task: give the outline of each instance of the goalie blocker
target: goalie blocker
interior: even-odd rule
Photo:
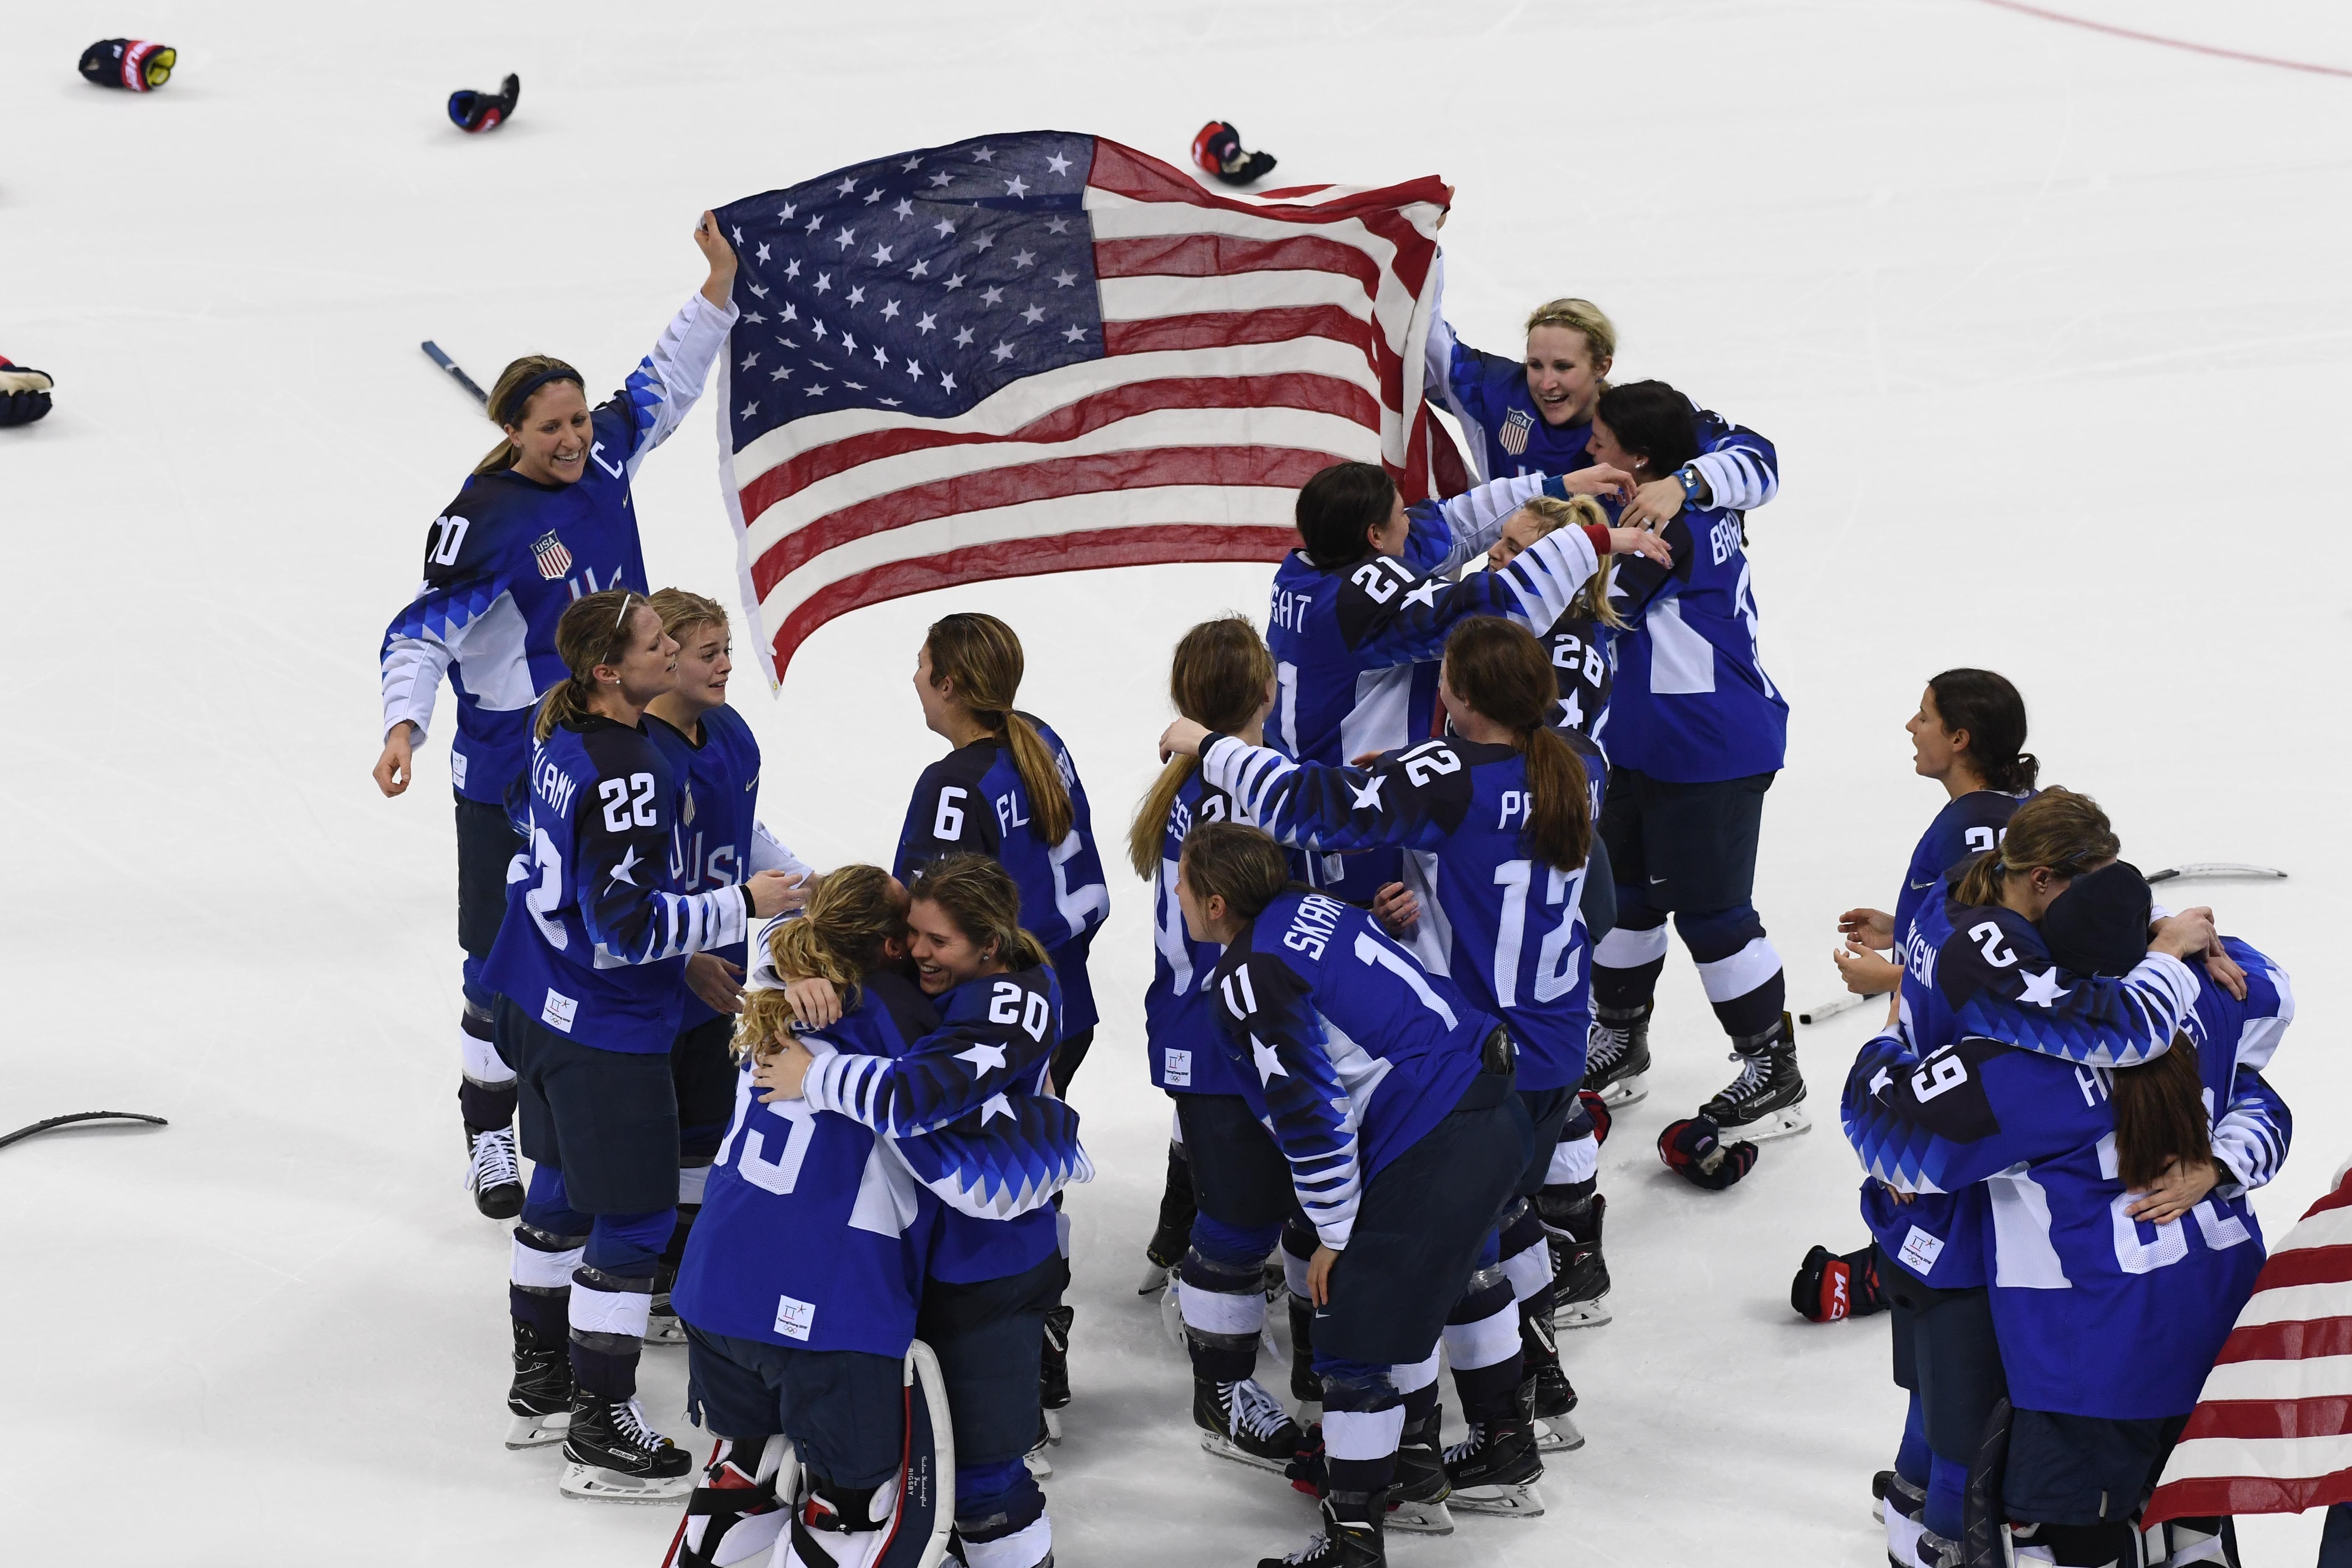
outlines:
[[[940,1365],[929,1345],[914,1341],[899,1365],[894,1423],[841,1408],[845,1400],[869,1401],[877,1392],[871,1378],[886,1359],[854,1352],[798,1352],[689,1330],[692,1348],[691,1396],[701,1422],[714,1430],[776,1424],[779,1406],[790,1410],[798,1433],[722,1436],[679,1525],[662,1568],[723,1568],[744,1563],[771,1562],[794,1568],[934,1568],[947,1559],[953,1521],[955,1461],[951,1422]],[[861,1480],[895,1425],[898,1464],[875,1485],[845,1485],[817,1467],[828,1465]]]

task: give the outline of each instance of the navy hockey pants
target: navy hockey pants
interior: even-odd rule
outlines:
[[[897,1358],[860,1352],[814,1350],[712,1333],[688,1323],[688,1412],[697,1424],[714,1435],[750,1444],[755,1455],[761,1440],[779,1432],[791,1438],[805,1468],[843,1489],[877,1488],[899,1473],[905,1437],[903,1362]]]

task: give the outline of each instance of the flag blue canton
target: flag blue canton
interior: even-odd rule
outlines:
[[[1082,203],[1095,147],[1091,136],[1036,132],[899,153],[732,204],[718,212],[740,261],[733,296],[741,311],[729,347],[734,445],[806,415],[848,408],[889,408],[924,418],[960,416],[1004,385],[1031,374],[1099,357],[1105,350],[1091,228]]]

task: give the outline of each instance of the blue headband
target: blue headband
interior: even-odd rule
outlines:
[[[584,385],[578,372],[567,365],[560,365],[525,378],[505,402],[511,411],[511,416],[499,417],[502,427],[519,421],[531,396],[543,386],[552,382],[568,381],[583,386],[584,397]]]

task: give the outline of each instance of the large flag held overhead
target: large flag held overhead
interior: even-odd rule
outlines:
[[[953,584],[1077,569],[1192,561],[1276,561],[1292,544],[1295,490],[1323,466],[1348,459],[1385,463],[1411,500],[1426,493],[1433,445],[1452,446],[1428,415],[1421,386],[1436,233],[1447,191],[1434,176],[1370,191],[1317,185],[1247,195],[1213,193],[1173,167],[1099,137],[1032,131],[899,153],[719,209],[741,261],[734,297],[743,310],[720,366],[722,484],[737,526],[746,605],[772,683],[818,626],[859,606]]]
[[[2352,1500],[2352,1173],[2339,1173],[2338,1182],[2274,1247],[2210,1373],[2144,1517],[2150,1524],[2173,1518],[2263,1512],[2295,1512]]]

